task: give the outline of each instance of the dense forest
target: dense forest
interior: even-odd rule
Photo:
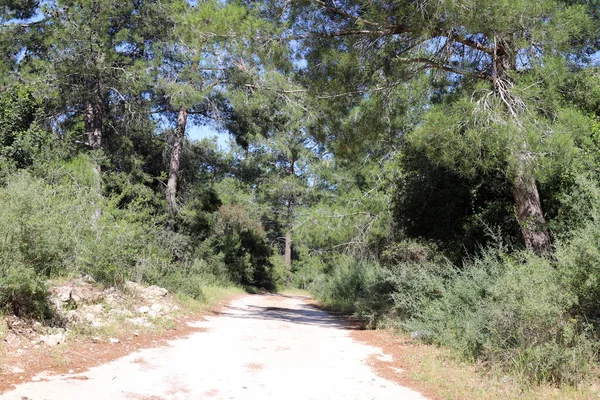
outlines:
[[[198,299],[208,285],[237,284],[249,290],[276,291],[289,285],[309,290],[326,306],[358,315],[369,327],[395,327],[429,343],[451,347],[470,360],[480,360],[529,381],[576,385],[590,377],[597,366],[600,335],[600,72],[597,66],[600,42],[600,4],[592,0],[386,0],[214,1],[160,0],[2,0],[0,10],[0,309],[18,316],[45,319],[49,312],[46,283],[49,278],[88,275],[100,284],[118,286],[129,280],[158,285]],[[190,140],[189,130],[205,125],[231,136],[226,150],[214,139]]]

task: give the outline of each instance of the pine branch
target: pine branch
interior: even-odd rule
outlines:
[[[467,71],[455,68],[435,61],[430,59],[421,57],[413,58],[402,58],[398,57],[400,58],[395,58],[399,61],[409,63],[419,63],[424,64],[425,69],[431,68],[460,75],[472,75],[480,79],[491,81],[491,78],[485,74],[481,72],[475,72]]]
[[[0,24],[0,28],[11,28],[16,27],[27,28],[36,26],[44,24],[47,20],[39,20],[41,21],[37,21],[28,23],[12,23]]]
[[[381,27],[380,24],[363,18],[359,16],[352,15],[352,14],[337,7],[329,5],[323,1],[319,0],[311,0],[316,4],[326,9],[331,12],[343,17],[355,19],[356,22],[360,22],[370,26]]]

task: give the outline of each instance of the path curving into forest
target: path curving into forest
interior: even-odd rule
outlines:
[[[299,297],[268,295],[249,295],[231,302],[220,314],[193,324],[203,329],[186,338],[171,341],[168,346],[138,351],[109,363],[95,367],[81,374],[43,376],[41,381],[21,384],[13,391],[0,395],[2,399],[58,400],[177,399],[295,399],[299,400],[320,399],[346,399],[408,400],[425,399],[419,393],[377,376],[370,367],[368,359],[374,357],[387,358],[380,349],[355,342],[350,337],[351,327],[348,323],[311,306]]]

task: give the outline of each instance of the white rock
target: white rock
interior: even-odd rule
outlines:
[[[103,327],[106,326],[106,323],[98,319],[94,319],[91,323],[92,323],[92,327],[97,328]]]
[[[75,310],[71,310],[66,313],[66,318],[69,322],[78,323],[82,322],[84,320],[83,319],[80,313],[79,313]]]
[[[84,303],[91,304],[100,302],[103,298],[104,294],[96,289],[89,285],[84,286],[77,286],[72,288],[71,299],[78,303]]]
[[[125,309],[120,309],[114,308],[116,309],[111,309],[109,312],[110,315],[123,316],[128,317],[132,317],[133,315],[134,314],[130,311]]]
[[[69,374],[74,374],[75,371],[71,369],[71,370],[68,371]]]
[[[153,304],[150,309],[156,313],[161,313],[163,309],[163,306],[159,304]]]
[[[150,298],[157,298],[166,296],[168,294],[168,290],[154,285],[153,285],[144,289],[144,295]]]
[[[66,337],[64,333],[63,332],[52,335],[44,335],[40,336],[40,341],[44,343],[49,346],[55,346],[59,344],[63,343],[66,341]]]
[[[120,340],[116,338],[110,338],[110,343],[115,344],[121,343],[120,342]]]
[[[140,313],[145,314],[150,312],[150,308],[147,306],[143,306],[137,309],[138,313]]]
[[[119,301],[118,296],[115,294],[110,294],[106,296],[104,301],[107,305],[112,306],[118,305]]]
[[[83,307],[83,310],[87,313],[96,315],[101,314],[104,312],[104,308],[102,304],[97,304],[93,305],[87,305]]]
[[[71,297],[72,289],[72,287],[67,286],[64,286],[60,287],[55,287],[51,289],[55,297],[59,299],[59,300],[63,302],[67,302]]]
[[[144,317],[139,317],[137,318],[129,318],[127,321],[135,325],[139,326],[148,327],[152,327],[153,325]]]

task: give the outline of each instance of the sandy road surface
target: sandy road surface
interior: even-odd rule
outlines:
[[[170,346],[139,351],[107,364],[95,367],[84,373],[65,376],[40,376],[40,381],[20,385],[13,391],[0,395],[1,399],[59,400],[176,399],[303,399],[352,399],[403,400],[424,399],[418,393],[381,378],[374,374],[367,364],[367,358],[375,353],[385,357],[379,349],[354,342],[350,337],[345,323],[304,303],[300,298],[293,297],[253,295],[241,298],[229,304],[222,314],[194,324],[207,329],[187,337],[169,342]]]

